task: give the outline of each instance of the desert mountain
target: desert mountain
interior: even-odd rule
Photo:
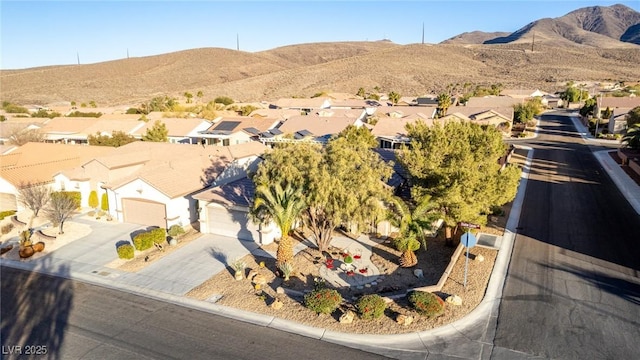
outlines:
[[[488,40],[490,40],[501,37],[506,37],[511,33],[505,32],[492,32],[474,31],[472,32],[465,32],[461,34],[455,36],[440,43],[443,44],[481,44]]]
[[[640,14],[622,5],[578,9],[562,18],[538,20],[511,34],[499,33],[491,40],[487,41],[488,33],[475,32],[461,35],[449,44],[423,44],[399,45],[388,41],[315,43],[286,46],[254,53],[218,48],[193,49],[160,55],[117,60],[93,64],[45,67],[0,71],[0,100],[24,104],[47,104],[62,101],[88,102],[93,100],[100,106],[124,104],[137,105],[156,96],[163,95],[184,99],[183,93],[204,92],[203,101],[213,100],[216,96],[228,96],[239,102],[274,100],[283,97],[308,97],[319,92],[342,92],[355,94],[360,87],[370,92],[377,87],[383,92],[395,91],[406,97],[442,92],[450,84],[487,85],[501,83],[508,88],[538,88],[550,91],[562,89],[567,81],[620,81],[635,82],[640,80],[640,46],[632,44],[640,41],[640,24],[632,24]],[[534,31],[536,40],[534,51],[530,51]],[[469,44],[474,42],[488,42],[494,44]]]
[[[527,43],[542,43],[559,46],[588,46],[600,48],[626,48],[635,47],[638,36],[638,29],[633,26],[640,24],[640,13],[626,6],[618,4],[608,7],[598,6],[581,8],[558,18],[548,18],[537,20],[506,36],[497,37],[482,42],[486,44]]]

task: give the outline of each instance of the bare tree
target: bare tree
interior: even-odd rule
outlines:
[[[39,212],[47,203],[50,199],[51,192],[48,186],[42,185],[35,185],[31,183],[21,183],[18,188],[18,200],[23,204],[29,209],[33,211],[34,217],[37,217]]]
[[[45,210],[47,219],[51,221],[54,226],[59,226],[59,234],[64,234],[63,227],[65,221],[70,218],[73,213],[78,207],[78,203],[74,198],[63,192],[55,192],[51,194],[51,199],[49,205]]]
[[[10,130],[9,137],[9,142],[14,145],[21,146],[29,142],[44,142],[45,138],[43,133],[38,129],[25,129],[18,127],[14,127]]]

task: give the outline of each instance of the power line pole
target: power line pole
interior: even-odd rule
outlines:
[[[79,52],[77,52],[77,64],[80,65]]]
[[[532,52],[534,51],[535,35],[535,30],[533,33],[533,37],[531,46],[531,50]]]
[[[127,59],[129,59],[129,51],[127,47]]]
[[[422,28],[422,43],[424,46],[424,23],[423,21]]]
[[[239,52],[239,35],[237,32],[237,49]]]

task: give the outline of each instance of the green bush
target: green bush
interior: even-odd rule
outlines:
[[[414,291],[409,294],[408,299],[413,307],[417,312],[430,318],[434,317],[438,317],[444,313],[444,302],[441,298],[434,294],[429,292],[419,291]]]
[[[139,234],[134,237],[133,242],[136,250],[142,251],[148,249],[152,247],[154,243],[161,244],[166,241],[166,230],[163,228],[157,228]]]
[[[168,231],[168,235],[172,237],[176,237],[185,233],[184,228],[183,230],[182,226],[176,224],[171,226]]]
[[[97,208],[99,204],[98,199],[98,195],[96,191],[94,190],[92,190],[89,195],[88,202],[89,207],[95,209]]]
[[[144,232],[137,235],[133,238],[133,244],[136,250],[141,251],[147,250],[148,249],[152,247],[154,243],[152,238],[148,232]]]
[[[304,300],[305,306],[310,309],[317,313],[330,314],[337,309],[343,300],[340,294],[336,290],[332,289],[324,288],[326,289],[315,290],[305,295]]]
[[[57,196],[53,194],[63,194],[63,195],[71,197],[76,202],[77,206],[77,208],[80,208],[81,206],[81,193],[78,191],[58,191],[60,192],[56,192],[52,193],[53,196]]]
[[[9,211],[4,211],[0,212],[0,220],[3,220],[5,217],[12,216],[17,212],[14,210],[7,210]]]
[[[15,226],[11,223],[5,225],[0,229],[2,234],[3,235],[8,234],[14,227]]]
[[[166,242],[166,238],[167,234],[165,229],[163,228],[158,228],[151,230],[147,233],[151,234],[149,235],[152,239],[152,241],[158,244],[162,244]]]
[[[134,248],[131,244],[127,243],[128,244],[124,244],[117,247],[117,251],[119,258],[124,259],[133,259],[134,257]]]
[[[375,319],[379,318],[383,315],[386,308],[386,303],[380,295],[376,294],[368,294],[360,297],[356,303],[357,308],[361,318],[367,320]]]
[[[103,193],[102,195],[101,202],[101,210],[106,211],[110,210],[109,209],[108,197],[107,193]]]

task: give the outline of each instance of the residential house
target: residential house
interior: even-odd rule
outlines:
[[[42,127],[44,122],[47,119],[37,118],[9,118],[9,119],[0,123],[0,144],[6,144],[10,143],[10,139],[13,134],[18,133],[23,131],[34,130],[38,130]]]
[[[286,98],[280,99],[270,106],[270,108],[281,109],[291,109],[298,110],[305,113],[309,113],[314,110],[321,109],[326,109],[331,107],[332,101],[330,98],[324,97],[319,97],[310,99],[304,98]]]
[[[371,132],[375,136],[379,143],[379,148],[390,149],[399,149],[403,144],[407,144],[411,141],[407,135],[406,124],[414,124],[418,119],[395,118],[389,117],[379,117]]]
[[[120,131],[126,134],[131,134],[146,124],[132,117],[125,119],[119,119],[84,117],[56,117],[45,122],[41,129],[46,141],[50,142],[70,144],[87,144],[89,135],[105,135],[109,136],[115,131]]]
[[[247,177],[205,189],[193,195],[193,198],[199,201],[199,210],[200,232],[211,233],[265,244],[269,244],[282,236],[279,228],[272,223],[266,224],[258,224],[250,219],[249,212],[252,205],[255,192],[255,186],[252,180]]]
[[[543,97],[549,94],[538,89],[505,89],[500,92],[500,96],[507,96],[516,99],[527,99],[535,97]]]
[[[542,105],[548,108],[552,109],[561,107],[564,105],[564,101],[558,96],[554,94],[549,94],[541,97],[541,101]]]
[[[315,141],[321,143],[325,143],[333,136],[338,134],[350,125],[361,127],[364,123],[360,117],[334,116],[322,116],[314,114],[312,115],[303,115],[292,117],[282,124],[278,129],[283,135],[291,135],[294,141]],[[264,143],[274,142],[283,140],[281,138],[276,140],[261,136],[260,140]]]
[[[359,109],[374,108],[384,105],[380,102],[372,99],[349,99],[347,100],[332,100],[330,107],[332,109]]]
[[[119,221],[166,228],[176,224],[183,226],[198,223],[198,202],[191,195],[213,184],[223,184],[245,177],[248,171],[253,168],[266,147],[257,142],[223,147],[205,146],[184,146],[177,144],[149,142],[135,142],[120,147],[111,155],[93,159],[72,170],[58,173],[55,177],[56,182],[60,187],[75,188],[82,192],[83,198],[88,198],[90,191],[97,191],[101,199],[102,193],[107,193],[109,205],[109,214]]]
[[[594,114],[602,114],[608,107],[611,111],[615,111],[617,109],[632,109],[636,107],[640,106],[640,97],[598,97],[597,99],[596,106],[594,110]],[[617,113],[620,114],[620,111]]]
[[[253,117],[248,116],[246,117],[226,117],[215,119],[208,129],[198,132],[197,136],[201,144],[205,145],[226,146],[247,143],[253,141],[257,141],[260,137],[262,133],[265,133],[276,127],[281,121],[270,118]]]
[[[300,110],[291,109],[257,109],[249,114],[250,117],[259,118],[265,118],[277,120],[283,122],[292,116],[297,116],[301,114]]]
[[[438,107],[431,107],[423,106],[425,107],[403,106],[381,106],[376,109],[374,116],[388,116],[394,118],[404,118],[409,117],[426,119],[430,119],[434,118]]]
[[[611,117],[607,120],[609,121],[607,127],[609,133],[614,134],[618,134],[623,133],[627,130],[628,126],[627,121],[627,115],[633,108],[616,108],[612,110]]]
[[[102,156],[111,153],[116,148],[97,146],[77,146],[62,144],[40,143],[28,143],[0,156],[0,199],[1,203],[0,209],[5,210],[15,209],[22,210],[24,206],[16,201],[19,189],[27,184],[34,185],[46,185],[55,188],[54,175],[62,169],[71,169],[97,156]]]
[[[404,96],[402,98],[401,96],[396,105],[399,106],[416,106],[417,104],[417,99],[416,97]],[[437,105],[437,101],[436,104],[434,105]]]
[[[191,144],[197,144],[200,139],[200,132],[208,129],[211,127],[212,123],[207,120],[199,118],[163,118],[158,120],[164,124],[168,132],[168,142],[172,143]],[[155,125],[155,121],[146,121],[143,126],[136,129],[131,135],[140,139]]]
[[[514,98],[507,96],[486,96],[484,97],[470,97],[464,106],[471,107],[478,107],[490,109],[495,108],[501,108],[512,107],[517,104],[521,104],[525,102],[523,98]]]

